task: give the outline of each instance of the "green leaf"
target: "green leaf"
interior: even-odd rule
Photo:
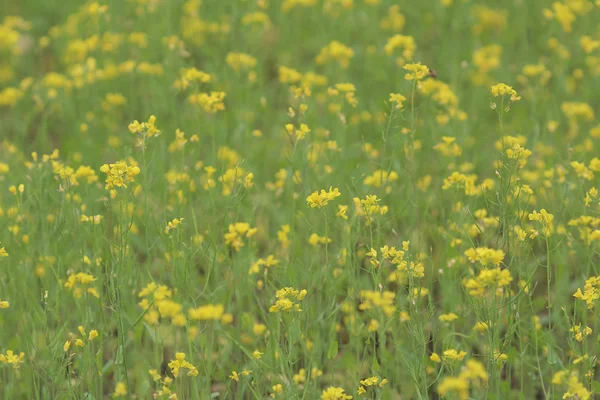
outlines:
[[[552,365],[558,363],[559,361],[558,357],[557,357],[556,353],[551,346],[548,346],[548,363]]]
[[[372,362],[371,367],[374,371],[379,372],[381,368],[380,367],[379,363],[375,354],[374,353],[372,360]]]
[[[123,346],[121,345],[119,345],[116,355],[115,364],[119,365],[122,364],[123,364]]]
[[[335,341],[335,340],[331,342],[327,352],[327,358],[329,359],[333,359],[337,356],[338,352],[338,341]]]

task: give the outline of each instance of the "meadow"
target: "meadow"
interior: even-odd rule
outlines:
[[[481,0],[129,0],[75,1],[7,0],[0,13],[0,399],[393,399],[595,399],[600,391],[599,371],[600,337],[600,195],[598,190],[600,130],[600,0]]]

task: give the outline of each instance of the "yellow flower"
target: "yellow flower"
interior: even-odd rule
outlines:
[[[185,218],[176,218],[171,221],[168,222],[166,227],[165,228],[164,232],[165,234],[169,234],[170,231],[177,228],[181,223],[184,219]]]
[[[113,398],[121,397],[125,397],[127,394],[127,386],[122,382],[118,382],[115,387],[115,389],[112,395]]]
[[[521,99],[521,98],[513,88],[503,83],[498,83],[498,84],[491,86],[491,94],[495,97],[507,95],[510,95],[510,101],[517,101]]]
[[[443,322],[451,322],[457,319],[458,319],[458,317],[457,315],[453,313],[448,313],[450,314],[443,314],[439,316],[439,320]]]
[[[293,302],[296,301],[300,301],[306,296],[307,292],[305,289],[301,290],[297,290],[291,287],[285,287],[276,291],[276,300],[275,304],[270,307],[269,312],[289,312],[294,311],[301,312],[300,304]]]
[[[155,126],[156,118],[154,115],[151,115],[147,122],[143,122],[141,123],[136,120],[129,124],[128,128],[131,133],[134,134],[140,133],[144,136],[149,138],[154,137],[160,135],[161,131]]]
[[[344,219],[348,220],[348,216],[346,215],[348,208],[348,206],[346,205],[338,205],[338,213],[336,213],[336,216],[338,216]]]
[[[436,353],[432,353],[431,357],[430,355],[430,360],[436,363],[441,363],[441,359],[439,355]]]
[[[11,350],[7,350],[6,354],[0,354],[0,362],[4,364],[7,364],[12,365],[13,369],[19,369],[20,365],[25,361],[23,361],[25,354],[26,353],[22,352],[18,355],[16,354]]]
[[[321,393],[321,400],[350,400],[354,397],[346,394],[344,389],[337,387],[329,387]]]
[[[460,361],[468,354],[464,351],[463,351],[458,352],[457,350],[453,349],[448,349],[443,352],[443,359],[446,361]]]
[[[140,168],[136,165],[129,165],[124,161],[119,161],[113,164],[105,164],[100,167],[100,171],[107,174],[105,189],[109,190],[115,187],[123,187],[127,188],[127,183],[134,181],[134,177],[140,173]]]
[[[429,69],[426,65],[422,65],[421,63],[413,63],[402,66],[404,67],[402,68],[409,72],[405,76],[405,80],[421,80],[430,74]]]
[[[252,352],[252,357],[255,359],[260,359],[264,353],[261,352],[257,349]]]
[[[181,352],[176,354],[176,358],[170,361],[168,365],[171,370],[171,372],[176,379],[179,375],[181,370],[186,369],[188,370],[187,376],[197,376],[198,372],[196,368],[192,364],[185,360],[186,354]]]
[[[406,101],[406,97],[400,94],[394,93],[390,93],[389,101],[394,104],[394,107],[398,109],[403,109],[403,102]]]
[[[88,341],[92,341],[99,335],[97,330],[91,330],[89,333]]]
[[[212,321],[220,320],[224,313],[224,306],[220,304],[215,305],[207,305],[196,308],[192,308],[188,310],[189,317],[193,320],[201,321],[214,320]]]
[[[306,198],[307,204],[312,208],[316,207],[321,208],[328,204],[328,202],[332,200],[341,195],[338,188],[333,189],[331,186],[328,192],[322,189],[320,193],[317,191],[314,192]]]

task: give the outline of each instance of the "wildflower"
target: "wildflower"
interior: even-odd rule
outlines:
[[[89,333],[88,341],[93,341],[99,334],[97,330],[91,330]]]
[[[583,400],[588,400],[592,398],[591,394],[579,380],[577,371],[570,372],[567,380],[567,374],[570,371],[564,370],[555,373],[552,379],[552,385],[567,385],[568,388],[566,393],[564,393],[563,398],[573,398]]]
[[[7,349],[6,354],[0,354],[0,362],[4,364],[12,365],[13,369],[19,369],[20,365],[25,361],[23,361],[25,354],[24,352],[20,352],[17,356],[12,350],[8,350]]]
[[[226,62],[234,71],[238,72],[243,69],[251,69],[255,67],[257,63],[256,58],[248,54],[243,53],[229,52],[226,56]]]
[[[177,228],[181,223],[184,219],[185,218],[176,218],[171,221],[168,222],[166,227],[165,228],[165,234],[169,234],[170,231]]]
[[[253,328],[253,333],[258,336],[262,335],[266,332],[267,328],[266,324],[254,323]]]
[[[419,63],[413,63],[411,64],[407,64],[402,67],[407,71],[408,71],[405,75],[405,80],[414,80],[419,81],[423,79],[427,76],[429,76],[429,68],[426,66]]]
[[[384,47],[384,52],[389,56],[393,55],[396,51],[396,49],[401,49],[401,57],[396,58],[396,65],[400,66],[407,61],[412,61],[415,52],[417,47],[414,39],[412,36],[397,34],[388,39]]]
[[[259,351],[258,349],[257,349],[252,352],[252,357],[255,359],[261,359],[262,355],[264,355],[264,353]]]
[[[594,276],[586,280],[583,293],[579,287],[574,295],[573,293],[573,297],[585,301],[589,310],[593,309],[595,304],[596,300],[600,299],[600,276]]]
[[[397,109],[403,109],[403,102],[406,101],[406,97],[400,94],[394,93],[390,93],[389,101],[395,105],[393,106]]]
[[[140,134],[148,138],[159,136],[161,132],[155,125],[156,119],[155,115],[151,115],[147,122],[143,122],[141,123],[136,120],[129,124],[128,128],[131,134]]]
[[[168,363],[168,365],[171,370],[171,372],[176,379],[181,371],[181,370],[188,369],[187,376],[197,376],[198,372],[196,368],[192,364],[185,360],[186,354],[181,352],[176,354],[176,358]]]
[[[338,216],[346,220],[348,220],[348,216],[346,215],[348,208],[348,206],[346,205],[338,205],[338,213],[336,213],[336,216]]]
[[[94,225],[99,225],[103,217],[102,215],[96,215],[92,216],[82,215],[80,219],[80,222],[85,222],[90,223]]]
[[[380,170],[375,170],[372,175],[366,177],[363,181],[364,185],[372,186],[378,188],[393,182],[398,181],[399,177],[398,173],[394,171]]]
[[[1,246],[0,251],[0,257],[8,257],[8,254],[3,246],[2,248]]]
[[[391,317],[394,313],[396,311],[396,307],[394,303],[396,297],[395,293],[387,291],[381,292],[377,291],[373,291],[361,290],[360,294],[362,301],[358,308],[361,310],[369,310],[379,308],[383,311],[386,316]]]
[[[85,288],[87,293],[92,295],[97,298],[100,298],[96,288],[90,286],[97,279],[92,275],[86,273],[80,272],[76,274],[70,274],[66,283],[65,281],[64,287],[68,288],[73,290],[73,294],[75,298],[80,298],[82,294]]]
[[[107,174],[105,189],[109,190],[115,187],[123,187],[127,188],[127,183],[134,182],[134,177],[140,173],[140,168],[135,165],[129,165],[124,161],[120,161],[113,164],[104,164],[99,170]]]
[[[310,129],[306,124],[302,123],[299,128],[296,129],[293,124],[286,124],[285,127],[287,133],[291,136],[295,137],[295,139],[299,141],[304,139],[309,132],[311,131]]]
[[[188,96],[188,100],[191,104],[198,105],[207,113],[214,113],[225,110],[224,98],[226,97],[226,93],[222,91],[213,91],[209,93],[200,93],[193,95]]]
[[[442,396],[446,396],[452,393],[456,393],[457,397],[461,399],[469,399],[469,392],[471,388],[475,389],[480,387],[484,383],[488,381],[488,374],[484,369],[482,364],[474,360],[468,360],[458,376],[454,377],[445,377],[438,386],[437,391]]]
[[[448,313],[450,314],[443,314],[439,316],[439,320],[443,322],[451,322],[457,319],[458,319],[458,317],[457,315],[453,313]]]
[[[467,353],[463,351],[458,352],[457,350],[453,349],[448,349],[450,350],[445,350],[443,353],[443,357],[444,361],[460,361],[465,357]]]
[[[329,387],[321,393],[321,400],[350,400],[354,397],[346,394],[344,389],[337,387]]]
[[[493,288],[500,289],[510,284],[513,279],[508,269],[503,269],[499,268],[481,270],[477,277],[463,280],[463,284],[471,296],[478,297],[483,297],[488,289]]]
[[[317,56],[315,60],[316,64],[324,64],[331,61],[337,61],[339,65],[343,68],[347,68],[349,64],[351,58],[354,57],[354,51],[350,48],[339,42],[334,40],[324,47]]]
[[[488,331],[489,327],[489,323],[487,322],[478,321],[474,326],[473,329],[474,330],[477,332],[482,333]]]
[[[216,321],[221,319],[224,314],[224,306],[220,304],[216,305],[207,305],[196,308],[189,308],[188,312],[190,319],[194,320],[203,321],[211,320]]]
[[[272,388],[273,393],[269,395],[271,396],[269,397],[274,397],[278,394],[279,394],[283,392],[283,385],[281,384],[275,384],[277,385],[273,385]]]
[[[228,225],[228,232],[224,234],[225,243],[233,248],[238,252],[245,244],[243,240],[245,238],[251,238],[257,232],[258,228],[251,228],[248,223],[237,223]]]
[[[301,312],[300,304],[293,302],[296,301],[300,301],[306,296],[307,292],[305,289],[301,290],[300,291],[290,287],[286,287],[281,289],[276,292],[276,300],[275,304],[270,307],[269,312],[289,312],[294,311]]]
[[[508,355],[497,350],[495,350],[494,353],[494,359],[497,363],[501,364],[507,361],[508,359]]]
[[[470,262],[480,262],[482,266],[486,266],[490,265],[499,266],[502,262],[506,254],[501,250],[497,250],[485,247],[479,247],[477,248],[472,248],[464,252],[465,256],[467,256]]]
[[[316,191],[314,192],[306,198],[308,205],[312,208],[316,207],[321,208],[328,204],[332,200],[341,195],[338,188],[333,189],[331,186],[328,192],[322,189],[320,193]]]
[[[430,360],[436,363],[441,363],[441,359],[439,355],[438,354],[434,352],[430,357]]]
[[[371,387],[377,386],[381,388],[382,387],[388,382],[387,379],[382,379],[380,382],[380,378],[376,376],[373,376],[359,381],[360,384],[357,390],[358,395],[366,393],[368,388]]]
[[[535,210],[528,215],[529,221],[537,221],[541,223],[544,227],[545,231],[544,231],[546,235],[548,235],[553,226],[552,222],[554,218],[554,216],[546,211],[545,209],[541,209],[539,213]]]
[[[128,395],[127,386],[122,382],[118,382],[115,387],[115,389],[112,396],[114,398],[120,397],[124,397]]]
[[[510,101],[517,101],[521,99],[521,98],[513,88],[503,83],[498,83],[498,84],[491,86],[491,94],[495,97],[501,96],[510,95]]]

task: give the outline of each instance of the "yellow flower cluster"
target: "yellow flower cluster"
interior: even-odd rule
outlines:
[[[225,311],[224,305],[218,304],[216,305],[207,305],[189,309],[188,312],[190,319],[198,321],[213,321],[224,320]]]
[[[487,269],[481,270],[477,276],[473,278],[467,278],[463,279],[463,285],[470,295],[474,297],[483,297],[488,289],[496,289],[496,293],[501,293],[503,287],[508,286],[513,279],[509,270],[507,269],[503,269],[499,268]]]
[[[153,114],[148,119],[148,121],[140,123],[139,121],[135,120],[129,124],[128,128],[131,134],[140,134],[145,137],[150,138],[160,135],[161,131],[155,126],[156,118]]]
[[[344,389],[339,387],[328,387],[327,389],[323,390],[323,391],[320,398],[322,400],[350,400],[354,397],[346,394]]]
[[[290,312],[292,311],[301,312],[302,310],[299,303],[295,303],[295,301],[301,301],[307,294],[307,290],[303,289],[301,290],[297,290],[291,287],[285,287],[281,289],[276,291],[276,300],[274,304],[269,308],[269,312]]]
[[[409,71],[405,75],[404,80],[419,81],[430,75],[430,71],[427,66],[420,63],[411,63],[403,66],[403,70]]]
[[[68,277],[67,282],[64,283],[64,287],[72,290],[74,298],[81,298],[85,288],[85,292],[99,299],[99,294],[96,288],[89,286],[97,280],[93,275],[81,272],[75,274],[71,273]]]
[[[85,334],[87,333],[82,325],[78,326],[78,330],[82,338],[76,338],[74,342],[76,347],[84,347],[86,343],[86,339],[89,343],[99,336],[98,330],[90,330],[89,334]],[[74,340],[68,340],[63,344],[63,349],[66,353],[70,348],[71,344]]]
[[[460,400],[466,400],[470,397],[469,393],[471,389],[478,389],[488,381],[489,377],[482,364],[474,360],[468,360],[459,375],[455,377],[447,377],[442,380],[438,386],[438,393],[442,396],[446,396],[453,392]]]
[[[11,350],[7,350],[5,355],[0,353],[0,361],[2,364],[6,364],[10,365],[14,369],[19,369],[21,364],[24,363],[25,352],[20,352],[18,355]]]
[[[357,390],[357,394],[360,395],[366,394],[368,389],[371,387],[377,387],[381,388],[388,383],[388,380],[384,378],[380,380],[380,378],[376,376],[372,376],[372,377],[364,379],[359,382],[360,384]]]
[[[167,285],[158,285],[154,282],[150,282],[143,289],[139,291],[138,296],[142,300],[137,304],[145,311],[144,320],[151,325],[157,325],[161,319],[170,319],[172,325],[181,327],[186,325],[186,319],[182,312],[182,305],[172,300],[173,292]]]
[[[484,267],[491,265],[498,267],[504,259],[505,255],[504,251],[498,249],[494,249],[486,247],[480,247],[476,248],[471,248],[465,251],[464,253],[467,257],[471,263],[479,262]]]
[[[333,189],[335,188],[330,187],[329,191],[321,190],[320,192],[316,191],[314,192],[306,198],[307,204],[312,208],[317,208],[315,207],[321,208],[327,205],[331,201],[340,196],[341,194],[337,188]]]
[[[361,302],[359,306],[359,310],[363,311],[376,309],[380,309],[386,316],[391,317],[395,313],[396,309],[395,303],[396,293],[388,291],[381,292],[377,291],[361,290],[360,294]]]
[[[349,47],[338,41],[334,40],[324,47],[317,56],[315,60],[316,64],[324,64],[332,61],[336,61],[342,68],[348,68],[350,61],[354,56],[354,50]]]
[[[491,87],[491,94],[495,97],[501,96],[510,95],[510,101],[517,101],[521,99],[521,98],[513,88],[503,83],[499,83],[492,86]]]
[[[566,385],[568,388],[563,397],[565,399],[591,400],[593,398],[592,395],[585,386],[579,379],[577,371],[562,370],[555,373],[552,378],[552,384],[554,385],[561,386]]]
[[[134,177],[140,173],[140,168],[136,165],[129,165],[124,161],[119,161],[113,164],[105,164],[100,167],[100,171],[107,174],[105,189],[110,190],[116,187],[122,187],[127,188],[127,183],[134,182]]]
[[[182,352],[178,352],[175,359],[170,361],[168,365],[174,377],[178,378],[181,371],[182,370],[188,369],[187,376],[198,376],[198,370],[192,364],[185,360],[186,355]]]
[[[258,230],[258,228],[251,228],[248,223],[239,222],[234,224],[229,224],[228,228],[228,232],[224,234],[225,243],[236,251],[240,251],[241,248],[245,246],[244,238],[250,239]]]
[[[225,110],[224,100],[226,96],[226,93],[222,91],[212,91],[209,93],[203,93],[193,94],[188,97],[189,103],[195,105],[199,105],[205,112],[210,113],[216,113]]]
[[[401,49],[401,57],[396,58],[396,65],[399,66],[410,60],[411,62],[417,47],[415,40],[412,36],[397,34],[388,39],[384,47],[384,52],[389,56],[393,55],[396,51],[396,49]]]
[[[170,231],[175,229],[183,222],[184,218],[176,218],[171,221],[168,222],[165,228],[164,232],[165,234],[169,234]]]
[[[600,276],[594,276],[586,279],[583,292],[579,287],[573,295],[577,299],[585,301],[589,310],[593,309],[595,304],[596,300],[600,299]]]

